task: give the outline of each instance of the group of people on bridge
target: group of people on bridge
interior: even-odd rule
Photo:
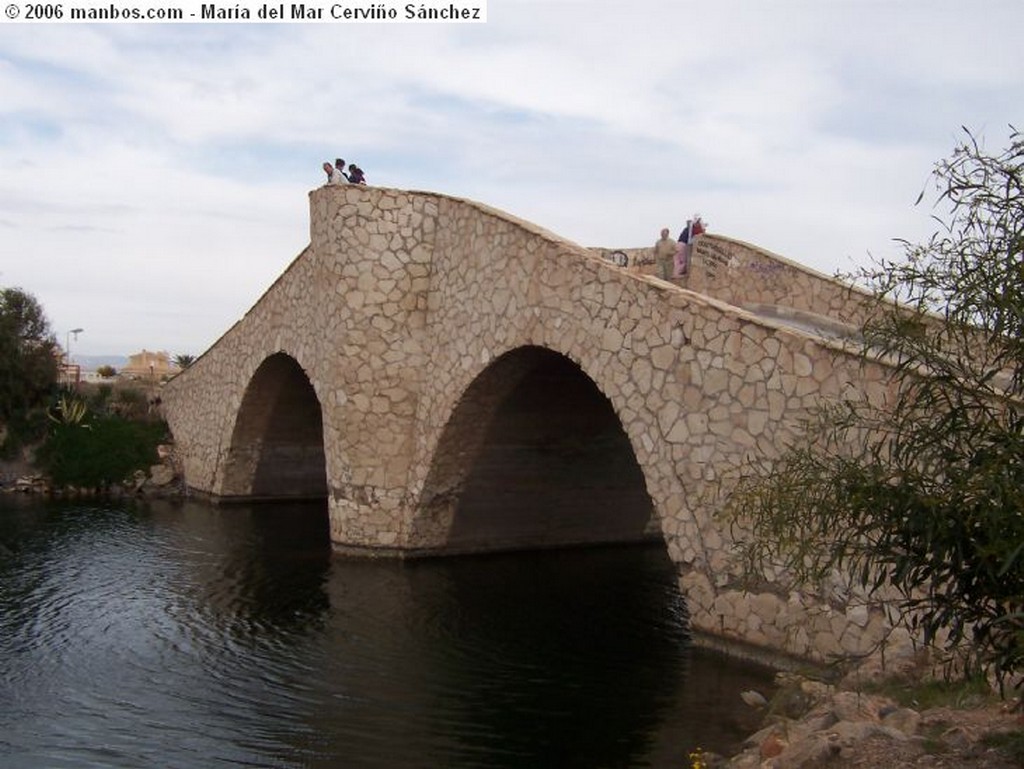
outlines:
[[[346,164],[344,159],[337,158],[333,165],[328,161],[323,163],[323,169],[327,176],[327,184],[335,185],[352,183],[353,184],[366,184],[364,173],[355,163],[348,164],[348,170],[346,171]]]
[[[654,245],[654,259],[658,266],[660,277],[665,280],[677,279],[683,277],[688,273],[693,247],[697,238],[706,231],[706,226],[699,213],[687,221],[677,240],[671,239],[669,228],[663,228],[660,233],[661,237]]]

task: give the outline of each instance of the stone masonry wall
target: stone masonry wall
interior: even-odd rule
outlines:
[[[451,521],[450,493],[460,488],[468,441],[441,439],[464,394],[498,357],[524,346],[542,346],[575,361],[610,401],[634,450],[689,606],[695,629],[818,661],[838,652],[862,652],[882,637],[884,618],[876,608],[850,604],[840,580],[830,596],[795,595],[772,583],[756,594],[744,593],[729,534],[714,520],[715,507],[734,475],[755,457],[772,458],[799,433],[799,421],[820,397],[885,397],[886,372],[844,353],[841,346],[715,299],[609,264],[598,255],[535,226],[472,202],[435,194],[362,187],[326,187],[311,192],[311,244],[240,322],[166,389],[166,412],[185,459],[186,481],[195,488],[220,494],[222,465],[231,443],[235,416],[248,382],[263,359],[280,351],[292,356],[307,374],[322,407],[332,538],[341,546],[390,550],[442,549]],[[765,303],[786,297],[774,294],[757,299]]]

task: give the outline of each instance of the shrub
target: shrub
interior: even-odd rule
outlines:
[[[115,416],[103,416],[92,419],[86,424],[54,424],[49,437],[38,453],[38,460],[57,486],[66,485],[101,488],[124,481],[137,470],[144,470],[158,461],[157,445],[166,439],[167,429],[165,423],[132,421]]]
[[[146,393],[142,390],[134,388],[116,389],[114,396],[116,401],[109,407],[112,412],[127,419],[140,420],[146,418],[149,412],[149,403]]]
[[[939,201],[950,209],[939,230],[924,244],[905,243],[905,258],[863,270],[861,277],[879,295],[878,313],[862,326],[864,359],[883,357],[893,365],[888,400],[879,404],[855,400],[821,404],[811,415],[809,432],[781,458],[746,474],[722,515],[740,530],[753,533],[740,545],[751,575],[781,566],[801,582],[820,585],[836,571],[880,598],[886,585],[898,592],[892,605],[930,643],[941,641],[971,654],[982,670],[990,670],[1001,680],[1021,680],[1024,664],[1024,412],[1024,135],[1013,129],[1009,148],[992,156],[970,135],[935,169]]]

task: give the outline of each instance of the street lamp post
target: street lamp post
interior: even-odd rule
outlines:
[[[66,335],[66,343],[65,350],[67,357],[67,363],[65,369],[67,380],[67,384],[71,386],[71,350],[70,346],[71,340],[71,335],[74,335],[74,339],[77,343],[78,334],[83,332],[84,328],[69,329]],[[75,382],[77,385],[77,376]]]

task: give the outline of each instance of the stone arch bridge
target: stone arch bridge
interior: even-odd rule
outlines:
[[[358,186],[326,186],[310,192],[311,242],[247,313],[189,368],[166,385],[162,402],[189,487],[217,498],[326,497],[332,541],[341,549],[378,554],[433,554],[663,539],[677,568],[694,629],[809,659],[862,650],[882,635],[881,614],[789,594],[771,584],[753,595],[741,589],[728,533],[712,517],[722,481],[753,458],[773,458],[796,434],[799,420],[816,398],[880,392],[884,375],[843,352],[843,335],[860,320],[864,298],[814,272],[738,241],[710,235],[700,239],[684,284],[667,283],[637,267],[616,267],[601,249],[588,249],[479,203],[438,194]],[[635,264],[651,249],[632,249]]]

